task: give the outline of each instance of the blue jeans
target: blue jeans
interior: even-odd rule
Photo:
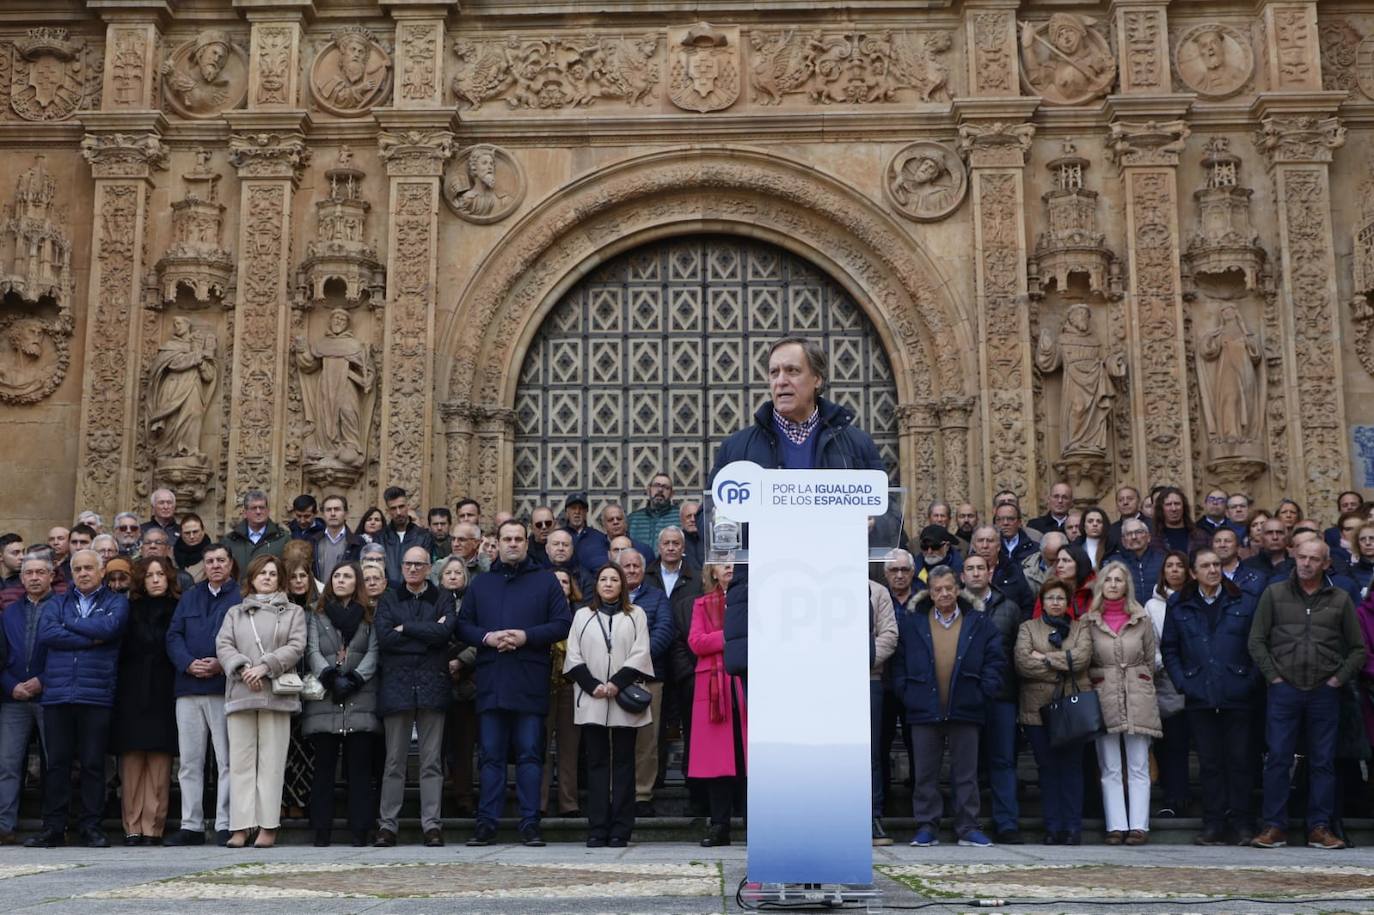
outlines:
[[[1018,829],[1019,808],[1017,794],[1016,752],[1018,703],[993,700],[987,703],[983,742],[986,747],[988,774],[994,828],[999,832],[1007,832]]]
[[[0,702],[0,833],[12,833],[16,827],[20,793],[24,779],[29,741],[34,729],[38,730],[41,748],[44,731],[42,709],[36,701],[15,701]]]
[[[1045,727],[1026,725],[1025,731],[1036,760],[1039,777],[1045,830],[1050,833],[1081,831],[1084,789],[1082,757],[1083,751],[1081,743],[1058,749],[1051,747]]]
[[[1266,728],[1267,754],[1264,767],[1263,821],[1266,825],[1287,828],[1287,804],[1291,787],[1290,774],[1300,732],[1305,722],[1307,740],[1306,755],[1309,768],[1309,791],[1307,809],[1307,825],[1309,829],[1330,824],[1335,803],[1335,783],[1334,760],[1340,710],[1340,690],[1323,684],[1311,690],[1300,690],[1283,681],[1268,687]]]
[[[544,754],[544,714],[528,714],[505,710],[492,710],[478,715],[480,777],[477,822],[494,828],[502,813],[506,783],[506,765],[509,752],[514,751],[516,762],[516,790],[521,830],[539,824],[539,806]]]
[[[885,748],[881,744],[883,709],[883,684],[881,680],[870,680],[871,760],[872,806],[872,816],[879,819],[882,815],[885,795],[882,773],[882,755]]]

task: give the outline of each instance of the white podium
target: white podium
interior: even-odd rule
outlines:
[[[747,525],[749,621],[748,724],[748,883],[806,887],[785,892],[788,901],[825,891],[820,885],[872,885],[870,705],[869,518],[887,511],[889,481],[879,470],[767,470],[751,462],[733,462],[719,470],[711,489],[716,523]]]

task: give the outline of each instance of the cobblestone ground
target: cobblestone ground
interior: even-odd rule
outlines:
[[[269,852],[214,849],[0,850],[0,912],[199,915],[269,912],[297,915],[426,915],[431,912],[509,915],[701,915],[738,912],[733,894],[747,867],[744,847],[706,850],[687,843],[647,843],[624,850],[589,850],[571,843],[530,850],[519,846],[371,849],[283,846]],[[999,911],[1006,913],[1301,913],[1305,915],[1374,914],[1374,850],[1328,853],[1302,848],[1263,852],[1241,849],[1158,846],[1128,849],[1087,846],[1068,850],[1030,846],[976,850],[946,846],[921,850],[900,845],[875,851],[876,879],[886,909],[946,913]],[[1007,900],[1001,906],[974,908],[974,898]]]

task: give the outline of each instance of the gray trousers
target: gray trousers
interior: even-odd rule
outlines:
[[[381,792],[379,828],[397,833],[397,821],[404,795],[406,771],[413,723],[418,732],[419,744],[419,775],[421,826],[423,831],[441,828],[441,809],[443,782],[443,743],[445,712],[432,710],[415,710],[392,714],[384,718],[386,757]]]
[[[29,740],[34,729],[38,730],[41,747],[44,733],[42,708],[37,701],[8,700],[0,704],[0,834],[15,832],[20,794],[24,780]]]
[[[953,797],[953,825],[956,836],[961,838],[978,828],[977,818],[980,808],[977,776],[979,727],[972,723],[951,722],[938,725],[911,725],[914,782],[913,793],[913,814],[918,830],[923,827],[937,828],[942,812],[942,802],[939,786],[941,764],[947,745],[950,759],[950,778]]]
[[[213,748],[217,772],[215,827],[217,831],[230,829],[230,776],[228,731],[222,695],[189,695],[176,698],[175,705],[180,763],[178,773],[181,801],[181,829],[192,832],[203,832],[205,827],[203,806],[204,778],[208,749]]]

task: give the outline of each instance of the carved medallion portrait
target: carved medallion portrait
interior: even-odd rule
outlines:
[[[69,360],[69,333],[61,323],[30,317],[11,317],[0,319],[0,402],[19,405],[36,403],[54,392],[65,376]]]
[[[362,27],[350,26],[333,32],[330,41],[318,53],[311,68],[309,84],[311,95],[318,107],[339,117],[356,117],[364,114],[376,105],[385,102],[390,92],[392,76],[392,58],[370,31]]]
[[[885,172],[883,186],[890,203],[903,215],[916,221],[934,221],[946,217],[960,205],[967,191],[967,174],[962,159],[950,148],[935,141],[919,141],[905,147],[892,157]]]
[[[699,23],[688,29],[670,31],[671,65],[669,97],[676,106],[690,111],[705,112],[725,109],[735,103],[741,91],[738,29],[719,30],[706,23]]]
[[[162,66],[164,94],[168,104],[176,113],[188,118],[212,118],[225,111],[241,107],[246,99],[248,87],[248,60],[245,51],[233,43],[226,32],[216,29],[207,29],[175,49]]]
[[[467,221],[477,224],[490,224],[504,219],[516,210],[525,197],[526,185],[523,169],[509,152],[493,145],[479,144],[460,151],[451,161],[444,181],[443,198],[456,215]]]
[[[1020,35],[1023,79],[1029,92],[1040,95],[1047,104],[1074,105],[1089,102],[1106,95],[1116,79],[1116,60],[1104,36],[1093,27],[1095,20],[1089,17],[1057,12],[1045,23],[1022,22]]]
[[[1250,78],[1253,68],[1253,54],[1248,38],[1236,29],[1219,23],[1208,23],[1191,28],[1180,36],[1175,48],[1175,63],[1180,77],[1189,88],[1206,97],[1223,98],[1238,92]]]
[[[69,118],[82,106],[86,96],[87,76],[84,43],[71,40],[66,28],[34,28],[14,41],[10,95],[10,106],[19,117],[32,121],[61,121]]]

